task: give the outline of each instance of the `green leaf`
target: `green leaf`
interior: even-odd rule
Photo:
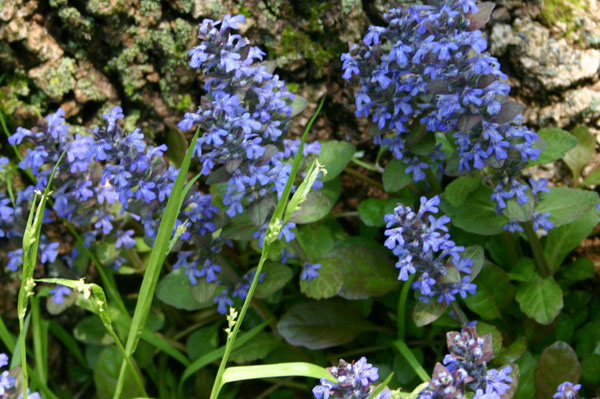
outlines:
[[[341,180],[339,178],[325,182],[323,187],[319,190],[309,192],[305,200],[291,217],[289,221],[299,224],[313,223],[327,216],[337,201],[341,193]]]
[[[106,330],[100,319],[96,315],[91,315],[83,318],[77,323],[73,331],[73,335],[77,340],[86,344],[97,345],[110,345],[114,343],[114,340]]]
[[[325,167],[327,173],[319,178],[324,182],[332,180],[339,175],[353,158],[355,151],[355,147],[351,144],[347,142],[333,140],[322,143],[320,152],[317,158],[320,163]]]
[[[492,187],[482,185],[474,191],[468,195],[463,204],[457,207],[452,206],[444,200],[439,207],[451,218],[454,225],[468,232],[485,235],[494,235],[502,232],[504,226],[509,220],[503,215],[497,215],[495,202],[491,200]]]
[[[343,270],[343,285],[338,294],[343,298],[352,300],[363,299],[373,296],[381,296],[398,287],[397,273],[393,262],[387,255],[387,251],[378,247],[368,247],[357,243],[346,246],[339,246],[320,259],[319,262],[332,261],[341,263]]]
[[[198,280],[196,284],[190,287],[190,292],[192,296],[198,304],[200,306],[203,308],[208,307],[213,305],[213,300],[218,292],[217,293],[218,284],[215,282],[208,283],[204,278]]]
[[[168,148],[166,152],[168,158],[173,162],[176,167],[180,167],[183,161],[188,144],[184,134],[178,129],[170,129],[167,134],[166,140],[167,148]]]
[[[509,374],[512,379],[508,389],[505,393],[501,398],[504,399],[512,399],[515,393],[518,388],[520,380],[520,369],[518,365],[514,363],[510,363],[509,365],[512,369],[512,372]]]
[[[520,306],[521,311],[539,323],[545,325],[549,324],[556,318],[563,306],[563,294],[561,289],[552,276],[544,279],[537,274],[534,279],[519,286],[515,297]]]
[[[349,304],[330,300],[304,302],[294,305],[283,315],[278,323],[278,330],[288,343],[298,346],[303,346],[313,350],[322,349],[347,343],[351,341],[364,331],[372,329],[371,323],[361,317],[357,310]]]
[[[392,213],[397,203],[397,199],[390,199],[368,198],[360,203],[358,207],[359,216],[365,225],[375,227],[381,227],[385,225],[384,216],[389,213]]]
[[[291,377],[300,376],[318,379],[325,378],[329,380],[333,380],[332,375],[324,368],[310,363],[295,362],[291,363],[287,363],[253,366],[230,367],[225,370],[223,377],[223,383],[255,379],[279,377]]]
[[[582,357],[587,353],[592,353],[600,344],[600,321],[596,320],[587,323],[581,328],[577,331],[575,335],[576,351],[579,356]]]
[[[426,304],[420,301],[416,301],[414,309],[412,314],[412,318],[417,327],[422,327],[431,323],[435,321],[441,317],[444,313],[447,308],[447,305],[439,303],[437,301],[433,300]]]
[[[534,373],[537,362],[530,352],[526,350],[517,362],[520,372],[519,385],[513,398],[516,399],[532,399],[535,394],[535,386]]]
[[[259,359],[263,359],[274,349],[278,346],[278,342],[273,337],[273,336],[265,332],[260,332],[250,341],[244,345],[239,347],[232,352],[230,358],[234,362],[239,364],[252,362]]]
[[[557,390],[558,385],[566,381],[576,383],[579,379],[581,375],[581,368],[575,352],[566,342],[559,341],[544,349],[535,368],[535,376],[536,398],[541,399],[551,398]]]
[[[493,361],[495,365],[500,365],[502,364],[514,362],[521,358],[521,356],[527,349],[527,342],[525,336],[521,335],[509,346],[502,347],[499,354]]]
[[[484,264],[484,251],[482,247],[477,245],[466,247],[464,253],[463,251],[462,256],[470,259],[474,262],[471,268],[470,281],[472,281],[477,277],[481,270]]]
[[[584,186],[599,185],[600,183],[600,168],[596,168],[586,176],[583,182]]]
[[[417,376],[415,369],[405,360],[404,356],[394,356],[394,373],[399,384],[403,386],[409,385]],[[410,348],[410,352],[412,353],[412,357],[416,358],[418,364],[423,364],[424,360],[424,354],[422,348]]]
[[[109,399],[113,397],[117,383],[120,367],[124,357],[115,346],[110,346],[103,349],[94,368],[94,384],[96,388],[96,397],[99,399]],[[133,398],[146,396],[137,387],[135,378],[130,368],[126,368],[123,389],[119,397],[126,398]],[[141,379],[141,374],[138,369],[137,371]]]
[[[502,314],[502,310],[506,309],[511,303],[515,289],[510,283],[509,279],[505,271],[501,268],[490,263],[486,263],[481,272],[474,281],[477,286],[477,290],[474,295],[470,295],[465,298],[465,302],[468,308],[479,315],[484,319],[491,320],[501,318]]]
[[[291,103],[292,111],[290,117],[294,117],[300,114],[306,107],[308,103],[307,99],[299,95],[295,94],[294,93],[294,97]]]
[[[407,166],[403,161],[394,159],[393,158],[386,166],[383,173],[382,178],[384,190],[389,193],[399,191],[405,187],[413,182],[413,178],[411,174],[406,172],[405,170]]]
[[[477,189],[481,185],[482,177],[480,176],[462,176],[452,181],[445,189],[443,196],[444,200],[454,207],[458,207],[464,202],[468,195]]]
[[[590,353],[592,354],[587,354],[583,357],[581,362],[582,368],[582,378],[584,382],[597,386],[600,386],[600,354],[594,353]]]
[[[178,269],[163,277],[159,283],[156,292],[156,296],[162,301],[167,304],[177,308],[191,311],[203,308],[205,305],[201,304],[195,299],[190,290],[191,286],[189,279],[182,269]]]
[[[523,204],[519,204],[516,199],[517,198],[512,198],[506,201],[506,208],[502,209],[502,214],[508,218],[508,219],[515,220],[519,222],[526,222],[532,220],[534,208],[534,200],[529,190],[526,194],[529,200]]]
[[[594,264],[592,260],[588,258],[579,258],[569,265],[563,270],[561,271],[561,275],[570,282],[575,282],[593,278],[595,274],[595,269]]]
[[[336,295],[340,290],[344,282],[344,269],[343,264],[340,260],[332,258],[322,258],[317,261],[321,265],[318,276],[309,281],[308,279],[300,281],[300,291],[310,298],[315,299],[321,299],[330,298]]]
[[[335,242],[331,230],[326,226],[322,224],[311,224],[307,225],[303,225],[297,228],[296,238],[305,253],[309,255],[311,259],[316,259],[326,254],[334,248]]]
[[[563,158],[564,161],[572,172],[575,183],[579,183],[579,177],[583,168],[591,159],[595,152],[595,142],[594,137],[590,132],[587,126],[581,125],[572,130],[571,133],[578,141],[577,145],[566,153]]]
[[[536,203],[536,212],[541,213],[550,212],[549,220],[553,223],[555,228],[556,227],[573,222],[585,215],[597,205],[599,201],[598,194],[592,191],[563,187],[551,187],[549,193],[544,193],[542,200]]]
[[[224,227],[221,233],[221,237],[238,241],[249,241],[253,239],[253,235],[258,229],[256,225],[251,221],[247,213],[242,213],[244,214],[237,215]]]
[[[291,268],[285,265],[283,265],[277,262],[265,262],[262,270],[265,274],[263,281],[258,283],[254,296],[259,299],[266,298],[284,287],[287,282],[291,280],[293,276],[293,272]]]
[[[576,138],[568,132],[559,128],[547,128],[539,130],[538,136],[546,142],[546,148],[541,153],[536,161],[529,161],[528,166],[549,163],[562,158],[566,153],[577,145],[577,138]]]
[[[571,251],[578,247],[581,242],[591,233],[593,229],[600,221],[600,217],[594,208],[579,219],[573,222],[550,230],[543,243],[544,254],[551,268],[556,271]]]
[[[535,263],[533,259],[527,257],[523,257],[515,264],[513,266],[511,270],[508,274],[508,276],[511,280],[523,282],[527,282],[533,278],[535,269]]]
[[[186,342],[186,350],[190,359],[195,360],[204,354],[211,351],[217,347],[219,339],[218,335],[219,333],[219,324],[214,324],[209,326],[199,329],[190,334]]]

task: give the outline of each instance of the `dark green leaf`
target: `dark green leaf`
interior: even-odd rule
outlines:
[[[327,216],[337,201],[341,192],[341,181],[340,178],[325,182],[323,187],[319,190],[309,192],[304,202],[302,202],[299,209],[291,216],[290,221],[295,223],[302,224],[313,223]]]
[[[582,357],[587,353],[592,353],[600,344],[600,321],[591,321],[586,324],[576,332],[575,338],[576,346],[576,351],[578,355]]]
[[[306,279],[300,281],[300,288],[303,293],[310,298],[315,299],[321,299],[330,298],[336,295],[340,290],[344,282],[344,267],[341,260],[333,258],[322,258],[317,261],[321,265],[318,276],[309,281]]]
[[[279,343],[273,338],[273,336],[261,330],[252,340],[236,349],[231,354],[230,360],[238,364],[251,362],[262,359],[270,353]]]
[[[509,221],[505,216],[496,214],[495,202],[491,200],[492,188],[483,185],[468,195],[462,205],[455,207],[444,201],[440,206],[443,211],[451,218],[454,225],[468,232],[485,235],[492,235],[497,234],[503,231],[503,226]]]
[[[454,207],[458,207],[464,202],[468,195],[477,189],[481,185],[482,177],[480,176],[462,176],[452,181],[446,188],[443,195],[444,200]]]
[[[549,163],[562,158],[565,154],[565,153],[573,148],[577,145],[577,139],[568,132],[559,128],[545,128],[547,129],[542,129],[538,132],[538,136],[545,141],[546,146],[536,161],[529,161],[528,165],[533,165]]]
[[[508,277],[503,269],[490,263],[487,263],[474,281],[477,286],[477,290],[475,295],[470,295],[465,298],[465,302],[468,308],[482,317],[489,320],[500,318],[502,314],[502,310],[507,308],[511,304],[515,289],[510,283]]]
[[[319,260],[333,259],[341,263],[344,271],[344,282],[342,287],[338,294],[344,298],[354,300],[367,298],[371,296],[380,296],[385,294],[398,287],[397,273],[393,262],[387,255],[386,251],[376,247],[372,248],[358,244],[350,246],[341,246],[336,248]]]
[[[178,169],[181,165],[185,156],[185,153],[188,147],[188,143],[183,133],[178,129],[172,129],[168,131],[166,139],[167,149],[166,153],[168,158],[172,161]]]
[[[238,215],[231,220],[231,223],[227,224],[223,229],[221,233],[221,237],[238,241],[239,240],[245,241],[249,241],[253,239],[253,235],[258,229],[256,225],[251,221],[246,212],[242,214]]]
[[[575,282],[593,278],[595,274],[595,270],[593,261],[588,258],[578,258],[577,260],[566,267],[560,274],[567,280],[571,282]]]
[[[105,266],[112,266],[119,255],[121,250],[115,248],[115,242],[102,242],[96,245],[96,255],[101,264]]]
[[[493,361],[495,365],[499,365],[503,364],[517,361],[521,356],[527,349],[527,342],[525,336],[521,335],[509,346],[501,349],[499,354]]]
[[[542,200],[536,203],[536,212],[543,213],[550,212],[551,214],[548,218],[556,227],[573,222],[585,215],[597,205],[599,201],[598,194],[592,191],[576,189],[565,187],[551,187],[549,193],[544,193]]]
[[[481,270],[484,264],[484,252],[483,248],[477,245],[466,247],[464,252],[462,253],[462,257],[470,258],[473,262],[471,269],[472,271],[470,275],[472,281],[477,277]]]
[[[218,337],[219,329],[219,324],[214,324],[209,326],[199,329],[190,334],[186,342],[186,347],[188,356],[191,360],[195,360],[201,356],[215,349],[218,345],[219,341]]]
[[[347,142],[339,141],[328,141],[321,144],[321,149],[317,159],[325,168],[327,172],[325,175],[320,178],[323,182],[332,180],[340,174],[352,159],[356,150],[353,145]]]
[[[434,300],[433,300],[426,304],[420,301],[416,302],[412,315],[412,318],[418,328],[429,324],[435,321],[441,317],[444,313],[447,308],[447,305],[441,304]]]
[[[529,199],[527,203],[521,204],[517,202],[516,198],[512,198],[506,201],[506,208],[502,209],[502,214],[508,218],[508,219],[515,220],[519,222],[526,222],[532,220],[533,213],[534,207],[534,201],[529,191],[526,194]]]
[[[165,303],[180,309],[190,310],[197,310],[207,306],[198,302],[191,293],[191,285],[188,278],[182,269],[177,269],[162,278],[158,284],[156,292],[156,296]]]
[[[391,199],[368,198],[360,203],[358,210],[360,219],[368,226],[377,227],[381,227],[385,225],[384,216],[389,213],[392,213],[397,204],[397,200]]]
[[[519,367],[520,372],[519,385],[514,395],[514,399],[533,399],[535,392],[535,386],[534,373],[537,362],[530,352],[526,350],[516,363]]]
[[[344,344],[350,342],[362,332],[370,329],[372,325],[361,317],[357,310],[349,304],[330,300],[304,302],[294,305],[282,316],[278,324],[278,331],[285,338],[287,342],[293,345],[302,346],[315,350]]]
[[[96,398],[101,399],[111,399],[114,395],[123,357],[119,350],[114,346],[110,346],[103,349],[94,368],[94,384],[96,388]],[[140,391],[133,373],[129,367],[127,367],[125,373],[123,389],[120,397],[125,398],[134,398],[144,396],[142,392]],[[136,369],[141,379],[141,373]]]
[[[293,272],[291,268],[276,262],[265,262],[262,271],[265,273],[263,281],[258,283],[254,296],[259,299],[265,298],[271,295],[285,286],[285,285],[293,276]]]
[[[98,316],[92,315],[90,316],[86,316],[77,323],[73,331],[73,336],[78,340],[84,343],[94,345],[110,345],[114,343],[113,339],[107,331]]]
[[[581,374],[581,366],[573,349],[565,342],[559,341],[544,349],[541,355],[535,370],[536,399],[544,399],[551,398],[557,390],[558,385],[566,381],[577,383]]]
[[[513,266],[511,270],[508,274],[508,276],[511,280],[523,282],[527,282],[533,278],[535,269],[535,263],[533,259],[527,257],[523,257],[515,264]]]
[[[396,379],[398,383],[405,386],[411,383],[417,376],[416,372],[411,366],[403,357],[399,356],[394,356],[394,372]],[[409,348],[413,355],[417,360],[420,364],[423,364],[424,357],[423,350],[419,348]]]
[[[563,306],[563,294],[561,288],[552,277],[542,279],[537,273],[533,280],[522,284],[518,288],[515,298],[519,304],[522,312],[539,323],[545,325],[549,324],[556,318]]]
[[[600,354],[594,353],[590,353],[592,354],[587,354],[583,357],[581,362],[582,368],[582,378],[584,382],[598,386],[600,385]]]
[[[382,178],[383,186],[385,191],[389,193],[399,191],[405,187],[413,182],[412,174],[406,173],[405,168],[406,170],[407,165],[403,161],[394,159],[389,162],[386,166],[383,173]]]
[[[600,220],[598,213],[595,209],[593,209],[574,222],[555,228],[551,230],[543,243],[544,250],[544,254],[551,268],[556,271],[570,252],[578,246],[591,232]]]
[[[587,126],[581,125],[572,130],[571,133],[578,141],[577,145],[572,149],[567,152],[563,158],[564,161],[571,170],[575,181],[577,184],[582,169],[591,159],[595,152],[595,141],[594,137],[590,132]]]

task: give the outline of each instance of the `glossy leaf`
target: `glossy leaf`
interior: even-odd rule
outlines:
[[[412,174],[406,172],[405,170],[407,166],[403,161],[399,160],[393,159],[386,165],[382,177],[383,186],[385,191],[389,193],[399,191],[408,185],[413,183],[413,179]]]
[[[357,310],[349,304],[330,300],[304,302],[294,305],[283,315],[278,323],[278,330],[288,343],[298,346],[303,346],[313,350],[326,348],[344,344],[350,342],[361,333],[370,329],[372,325],[360,316]]]
[[[535,278],[531,281],[522,284],[518,287],[515,299],[519,303],[521,311],[539,323],[545,325],[549,324],[556,318],[563,306],[563,294],[561,288],[552,277],[543,278],[536,274]]]
[[[544,140],[546,146],[545,147],[536,161],[529,161],[528,165],[535,165],[549,163],[562,158],[566,153],[577,145],[577,138],[576,138],[568,132],[559,128],[548,128],[539,130],[538,135],[540,139]]]
[[[473,295],[469,295],[465,298],[465,302],[468,308],[485,319],[490,320],[496,319],[502,317],[502,311],[508,307],[512,300],[515,290],[514,286],[511,285],[508,277],[503,269],[488,262],[474,281],[477,286],[477,292]]]
[[[462,176],[452,181],[445,189],[443,196],[444,200],[454,207],[458,207],[464,202],[468,195],[477,189],[481,185],[482,177],[480,176]]]
[[[426,304],[420,301],[416,302],[412,315],[412,318],[417,327],[422,327],[431,323],[435,321],[441,317],[447,309],[447,305],[441,304],[434,300],[433,300]]]
[[[397,204],[397,200],[391,199],[368,198],[360,203],[358,207],[359,216],[365,225],[373,227],[381,227],[385,225],[384,216],[387,214],[392,213]]]
[[[535,211],[541,213],[551,212],[548,218],[556,227],[573,222],[585,215],[590,211],[598,204],[599,200],[598,194],[592,191],[576,189],[565,187],[551,187],[549,193],[543,193],[543,199],[536,203]]]
[[[262,269],[265,274],[263,279],[264,280],[258,283],[254,296],[259,299],[266,298],[274,293],[284,287],[287,282],[293,278],[293,272],[291,268],[278,262],[265,262]]]
[[[320,178],[323,182],[332,180],[338,176],[353,158],[355,151],[355,149],[353,145],[347,142],[334,140],[332,141],[328,141],[321,144],[321,150],[317,158],[320,163],[325,167],[327,173]]]
[[[314,299],[321,299],[330,298],[336,295],[341,289],[344,282],[344,267],[342,261],[334,258],[321,258],[316,262],[322,265],[318,271],[319,275],[308,282],[308,279],[300,280],[300,290],[308,297]]]
[[[191,293],[191,285],[187,276],[182,269],[178,269],[161,278],[156,290],[156,296],[162,301],[167,304],[177,308],[191,311],[200,309],[206,306],[198,302]]]
[[[536,399],[542,399],[551,398],[557,390],[557,388],[562,382],[569,381],[576,384],[581,375],[581,366],[574,351],[566,342],[558,341],[543,350],[535,370]]]

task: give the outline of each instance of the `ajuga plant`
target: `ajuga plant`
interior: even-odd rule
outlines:
[[[344,140],[311,141],[310,130],[323,104],[322,100],[300,139],[293,134],[303,103],[319,101],[302,99],[274,73],[276,62],[239,32],[246,28],[253,38],[260,20],[239,15],[201,20],[195,47],[181,57],[198,77],[188,93],[197,105],[184,111],[177,128],[166,133],[190,144],[186,153],[152,141],[146,131],[131,127],[121,106],[102,108],[99,125],[88,129],[68,125],[66,112],[60,108],[31,129],[17,128],[2,149],[5,156],[13,145],[14,155],[0,158],[0,258],[5,266],[0,281],[5,303],[11,303],[12,277],[21,276],[17,308],[20,337],[10,331],[16,324],[9,309],[0,308],[0,350],[11,353],[11,371],[0,371],[0,399],[16,399],[29,385],[43,397],[261,398],[372,399],[422,398],[527,399],[597,397],[600,304],[593,260],[576,249],[600,221],[597,192],[582,189],[600,180],[587,172],[594,139],[586,128],[529,130],[523,123],[522,107],[508,100],[509,88],[498,61],[486,52],[487,42],[481,30],[489,18],[493,6],[468,0],[432,0],[399,5],[384,13],[382,26],[371,26],[362,41],[343,55],[340,77],[357,90],[349,107],[367,122],[375,145],[362,141],[360,151]],[[573,170],[573,188],[554,178],[537,178],[538,172],[527,167],[560,160]],[[290,44],[288,27],[281,47]],[[2,368],[9,359],[0,355]]]

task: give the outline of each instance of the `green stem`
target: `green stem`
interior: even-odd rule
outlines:
[[[211,392],[210,399],[217,399],[221,388],[226,364],[233,348],[233,345],[250,303],[257,285],[259,276],[262,270],[263,264],[267,260],[270,247],[270,243],[265,242],[263,250],[251,285],[243,304],[240,313],[233,330],[227,339],[224,356],[223,355]]]
[[[352,158],[351,161],[357,165],[362,167],[368,170],[382,174],[384,170],[381,166],[372,163],[366,162],[356,158]]]
[[[356,170],[349,167],[345,167],[344,171],[352,176],[357,178],[371,185],[372,186],[377,188],[383,190],[383,185],[379,182],[367,176]]]
[[[420,363],[415,357],[413,353],[402,339],[397,339],[393,344],[404,357],[405,359],[413,369],[420,379],[424,382],[430,381],[430,377],[424,369]]]
[[[410,291],[410,287],[415,278],[415,274],[411,274],[409,280],[405,282],[400,293],[397,311],[397,330],[399,339],[405,340],[406,330],[406,322],[407,318],[406,305],[408,295]]]
[[[457,302],[458,301],[452,301],[451,306],[452,309],[456,315],[463,326],[468,325],[469,321],[465,314],[459,306]]]
[[[23,398],[27,399],[28,383],[28,374],[26,346],[26,338],[27,332],[24,327],[24,318],[19,313],[19,328],[21,333],[20,336],[20,342],[21,364],[22,380]]]
[[[510,263],[515,264],[519,261],[520,257],[512,235],[509,231],[503,231],[501,235],[502,241],[507,252],[509,259]]]
[[[529,240],[530,244],[536,264],[541,275],[544,278],[551,277],[553,273],[548,264],[542,249],[540,241],[537,235],[533,229],[533,223],[530,221],[523,223],[521,223]]]

